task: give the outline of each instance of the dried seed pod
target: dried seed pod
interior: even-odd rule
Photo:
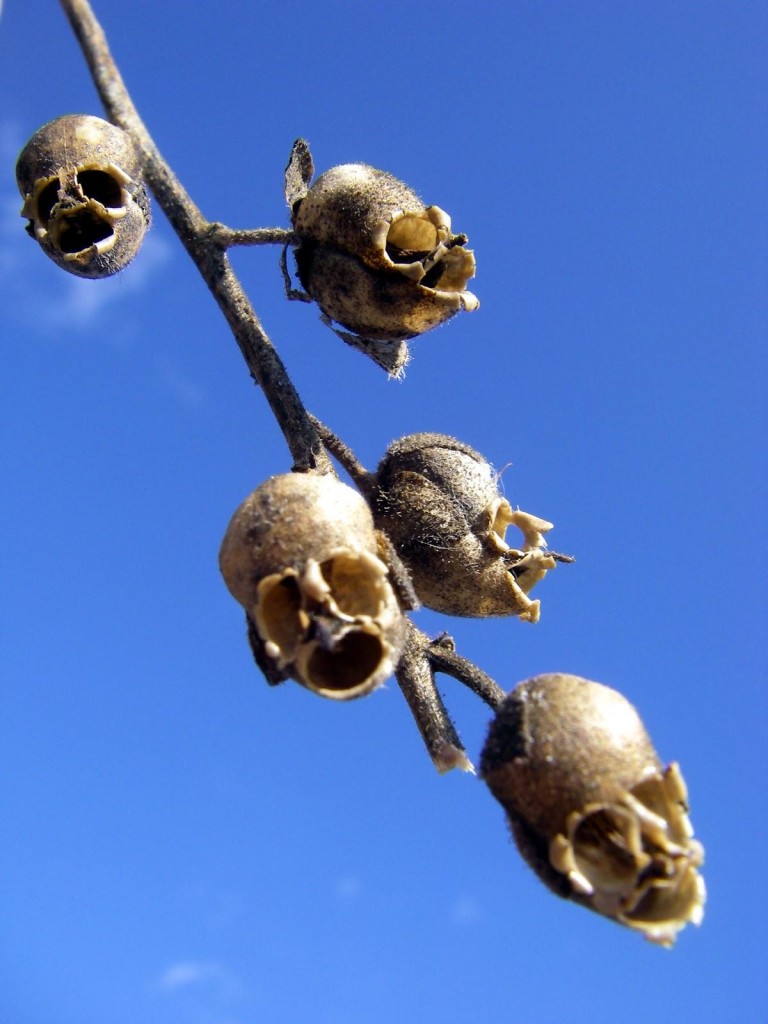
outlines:
[[[466,306],[461,292],[434,289],[414,283],[412,279],[400,273],[389,273],[374,269],[347,253],[328,246],[304,245],[295,252],[301,283],[327,317],[368,341],[404,341],[438,326]]]
[[[526,596],[556,563],[556,557],[547,552],[543,535],[553,524],[512,507],[499,493],[498,476],[488,462],[468,445],[442,434],[408,435],[392,444],[378,467],[372,504],[376,525],[388,535],[410,573],[417,596],[426,607],[452,615],[480,617],[514,615],[531,623],[539,619],[540,603]],[[516,526],[524,534],[521,548],[511,548],[504,538],[508,526]]]
[[[405,620],[397,600],[369,510],[359,493],[329,476],[292,473],[272,477],[255,490],[235,512],[222,543],[219,565],[229,590],[246,611],[251,624],[251,639],[258,660],[271,682],[290,676],[320,695],[343,701],[369,693],[391,675],[399,658],[405,635]]]
[[[51,259],[68,272],[87,278],[107,277],[123,269],[138,252],[150,221],[149,201],[141,179],[141,164],[139,155],[128,133],[104,120],[90,115],[64,115],[46,124],[31,137],[19,156],[16,167],[17,182],[25,202],[20,215],[29,219],[27,230]]]
[[[360,163],[337,166],[321,175],[305,195],[294,183],[286,186],[292,207],[293,227],[301,240],[294,253],[301,284],[327,317],[361,338],[373,342],[402,342],[443,323],[461,309],[474,310],[480,303],[465,285],[475,272],[474,253],[465,248],[466,236],[452,234],[450,217],[437,206],[426,207],[413,190],[391,175]]]
[[[702,920],[705,888],[698,870],[703,861],[703,846],[692,838],[685,785],[677,764],[663,768],[636,710],[620,693],[606,686],[570,675],[548,674],[525,681],[506,697],[491,725],[481,758],[481,775],[506,812],[520,851],[550,889],[639,932],[655,943],[671,947],[680,928]]]

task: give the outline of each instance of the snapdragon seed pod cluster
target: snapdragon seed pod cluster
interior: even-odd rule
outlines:
[[[370,693],[392,674],[401,652],[405,634],[405,617],[401,611],[368,506],[358,492],[330,476],[291,473],[271,477],[251,494],[235,512],[221,546],[220,567],[229,590],[246,611],[260,651],[260,659],[274,679],[292,677],[315,693],[341,701]]]
[[[18,158],[16,168],[17,183],[24,200],[21,215],[29,220],[27,230],[51,259],[66,271],[84,278],[102,278],[115,274],[127,266],[139,251],[150,222],[149,200],[143,185],[139,155],[129,135],[120,128],[100,118],[83,114],[61,116],[43,126],[28,141]]]
[[[639,932],[658,945],[671,946],[681,928],[702,920],[705,891],[698,869],[703,861],[703,848],[693,837],[684,781],[676,763],[664,769],[637,712],[621,694],[606,686],[571,675],[547,674],[523,682],[503,701],[490,728],[481,759],[481,775],[507,814],[514,837],[523,855],[550,889]]]
[[[532,623],[539,619],[540,603],[527,595],[555,564],[542,535],[553,527],[550,522],[513,508],[500,493],[498,476],[491,466],[475,449],[447,435],[424,433],[402,437],[391,445],[378,467],[372,504],[376,525],[388,535],[410,573],[417,596],[425,606],[450,615],[482,617],[511,615]],[[504,539],[508,526],[515,526],[523,533],[520,547],[513,547]]]
[[[301,238],[294,255],[301,284],[327,317],[365,340],[398,342],[415,337],[448,320],[460,310],[475,310],[480,303],[465,285],[475,272],[474,254],[465,247],[466,237],[452,234],[450,217],[437,206],[426,206],[411,188],[391,175],[364,164],[345,164],[333,168],[321,175],[303,197],[292,204],[293,229]]]

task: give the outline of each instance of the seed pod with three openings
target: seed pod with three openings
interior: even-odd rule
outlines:
[[[548,673],[521,683],[502,703],[490,728],[481,758],[481,776],[506,812],[517,847],[545,884],[554,891],[642,934],[652,942],[671,947],[680,928],[702,920],[706,889],[698,869],[703,861],[703,847],[695,840],[689,819],[686,787],[677,763],[663,768],[636,710],[620,693],[606,686],[570,675]]]
[[[333,168],[321,175],[310,189],[290,192],[293,226],[300,240],[294,251],[299,278],[308,295],[315,300],[325,316],[370,345],[369,354],[393,373],[398,373],[408,356],[403,342],[442,324],[461,310],[475,310],[480,302],[465,286],[475,272],[474,252],[465,248],[466,236],[453,234],[449,215],[437,206],[426,206],[413,190],[393,176],[364,164],[345,164]],[[391,366],[388,362],[386,343],[391,343]]]
[[[251,494],[235,512],[221,546],[220,567],[228,589],[247,612],[254,655],[271,683],[291,677],[317,694],[340,701],[368,694],[394,672],[404,641],[406,624],[368,507],[358,492],[330,476],[292,473],[271,477]]]
[[[471,447],[447,435],[426,433],[406,436],[393,443],[378,466],[372,505],[376,524],[390,539],[409,572],[418,598],[427,607],[450,615],[481,617],[514,615],[525,621],[537,622],[541,603],[528,597],[530,591],[562,557],[548,553],[543,535],[553,524],[519,510],[513,510],[508,500],[500,495],[498,475],[487,461]],[[515,549],[504,539],[508,526],[515,526],[522,532],[522,545]]]
[[[89,115],[64,115],[44,125],[28,141],[18,158],[16,168],[17,183],[24,199],[21,215],[29,220],[27,231],[55,263],[70,273],[87,278],[102,278],[117,273],[130,263],[139,250],[150,221],[149,201],[142,182],[140,158],[132,139],[124,130],[100,118]]]

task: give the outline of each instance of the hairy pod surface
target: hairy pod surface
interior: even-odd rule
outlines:
[[[363,164],[345,164],[325,172],[293,206],[293,226],[301,241],[295,251],[298,274],[303,286],[327,317],[364,339],[398,342],[417,336],[454,316],[460,309],[475,310],[480,303],[465,285],[475,272],[474,254],[465,247],[466,237],[452,234],[450,217],[437,206],[426,207],[413,190],[391,175]]]
[[[481,758],[481,776],[507,814],[518,848],[542,880],[554,891],[639,932],[655,943],[671,947],[681,927],[702,921],[705,887],[698,870],[703,861],[703,848],[694,838],[688,815],[687,791],[677,764],[663,768],[636,710],[622,695],[609,687],[568,674],[539,675],[519,685],[502,703],[490,728]]]
[[[18,158],[16,168],[17,183],[25,202],[20,214],[29,220],[27,230],[51,259],[66,271],[85,278],[102,278],[117,273],[130,263],[139,250],[150,221],[149,199],[143,185],[139,155],[128,133],[100,118],[89,115],[63,115],[40,128],[28,141]]]
[[[447,435],[426,433],[407,436],[393,443],[378,466],[372,504],[376,525],[387,534],[410,573],[417,596],[425,606],[450,615],[481,617],[512,615],[533,623],[539,619],[540,603],[527,595],[556,563],[547,551],[543,535],[553,524],[512,507],[499,492],[498,475],[484,458],[469,446]],[[515,526],[522,531],[522,547],[512,548],[505,539],[507,527]]]
[[[404,642],[406,622],[396,597],[368,506],[358,492],[332,477],[290,473],[270,478],[252,493],[235,512],[221,546],[220,567],[229,590],[246,611],[260,641],[260,657],[274,678],[291,677],[322,696],[340,700],[366,695],[393,673]]]

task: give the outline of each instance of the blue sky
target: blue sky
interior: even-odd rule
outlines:
[[[690,789],[692,820],[707,852],[707,917],[668,953],[544,891],[511,846],[500,809],[476,778],[434,772],[394,682],[365,700],[337,706],[290,684],[271,690],[250,661],[240,612],[217,575],[217,548],[233,508],[266,476],[289,468],[288,452],[211,299],[159,211],[140,258],[119,278],[95,283],[64,276],[24,234],[12,166],[25,138],[53,115],[101,108],[55,0],[7,0],[0,25],[0,328],[4,346],[0,411],[0,690],[0,1020],[9,1024],[327,1024],[502,1019],[518,1024],[760,1021],[768,1015],[766,896],[765,502],[768,12],[758,1],[420,4],[95,1],[134,99],[168,160],[206,215],[237,227],[286,224],[281,177],[294,137],[309,139],[318,169],[359,159],[395,173],[448,212],[477,252],[479,309],[416,341],[405,382],[394,382],[323,328],[313,307],[284,301],[276,250],[238,251],[233,262],[309,408],[333,427],[371,468],[394,437],[422,429],[456,434],[501,467],[509,501],[554,522],[551,546],[577,555],[540,585],[541,622],[451,620],[421,611],[416,622],[431,634],[450,629],[460,649],[508,688],[539,671],[571,671],[618,687],[637,705],[664,761],[679,760]],[[488,709],[445,677],[440,686],[472,758],[479,757]]]

